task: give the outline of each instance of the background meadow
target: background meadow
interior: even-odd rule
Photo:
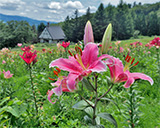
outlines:
[[[153,47],[148,44],[156,37],[160,37],[160,2],[150,4],[134,3],[132,4],[124,2],[121,0],[117,6],[109,4],[104,6],[102,2],[95,12],[91,14],[91,8],[88,7],[84,15],[80,15],[79,11],[77,8],[73,14],[74,15],[67,16],[63,22],[49,24],[52,26],[61,26],[66,36],[65,41],[69,41],[71,42],[67,50],[74,51],[75,46],[83,47],[83,42],[84,30],[86,22],[90,20],[93,28],[94,40],[100,51],[101,47],[98,45],[101,43],[104,32],[110,22],[112,25],[112,41],[109,45],[109,49],[108,54],[120,59],[125,64],[125,58],[128,54],[133,58],[135,58],[135,62],[139,61],[139,64],[130,69],[131,72],[140,72],[149,76],[154,80],[154,84],[151,86],[149,82],[144,80],[136,80],[134,84],[129,88],[127,89],[123,87],[123,83],[114,85],[113,89],[104,97],[111,100],[103,100],[98,103],[98,111],[110,113],[116,121],[119,128],[127,127],[146,128],[160,128],[160,48],[153,46]],[[31,127],[37,128],[41,127],[48,128],[52,127],[67,128],[87,128],[90,121],[85,115],[89,116],[89,113],[72,108],[82,98],[76,93],[71,93],[65,92],[59,97],[52,95],[52,101],[58,100],[55,104],[51,104],[48,100],[48,90],[53,89],[51,83],[56,82],[49,79],[50,78],[57,79],[53,72],[55,69],[49,67],[49,65],[52,61],[61,57],[68,58],[69,55],[61,45],[57,46],[57,43],[40,43],[39,37],[46,26],[44,23],[32,24],[26,21],[18,20],[8,20],[4,21],[0,19],[0,127],[5,128],[22,128]],[[20,49],[26,46],[32,48],[31,52],[37,51],[37,62],[32,67],[32,73],[29,67],[20,56],[24,52]],[[98,87],[99,95],[105,94],[109,87],[110,81],[107,76],[111,76],[108,68],[104,74],[99,74],[98,81]],[[115,128],[114,121],[112,117],[106,120],[101,118],[100,122],[105,126],[100,128]],[[83,89],[85,90],[80,92],[86,99],[93,100],[95,97],[94,93],[84,88]],[[67,72],[61,71],[62,75],[67,75]],[[10,71],[10,73],[4,75],[4,71]],[[37,112],[35,109],[35,97],[36,99]],[[134,124],[131,123],[131,117],[134,121]],[[22,46],[16,45],[22,42]],[[92,76],[90,80],[93,84]],[[83,83],[79,83],[80,88]],[[135,112],[131,114],[131,109]],[[15,7],[18,7],[17,2]]]
[[[84,121],[83,117],[86,113],[72,108],[75,103],[80,100],[79,94],[65,92],[58,100],[54,105],[50,103],[47,99],[47,91],[52,88],[51,84],[49,83],[54,82],[48,79],[48,77],[53,78],[53,69],[49,67],[50,62],[60,57],[65,57],[65,52],[63,47],[57,48],[56,44],[40,43],[38,44],[24,44],[20,47],[23,47],[28,45],[34,49],[32,50],[37,50],[37,63],[33,67],[32,73],[33,79],[33,83],[35,90],[37,100],[38,112],[38,119],[34,114],[34,108],[32,92],[30,80],[29,71],[25,62],[20,58],[19,54],[22,54],[21,48],[17,46],[16,48],[11,49],[0,52],[1,56],[1,72],[4,70],[6,71],[9,70],[14,76],[10,78],[5,80],[3,73],[1,73],[1,80],[0,78],[1,90],[0,115],[1,122],[0,125],[3,127],[74,127],[78,128],[83,127],[87,127]],[[137,80],[133,86],[137,92],[136,94],[137,98],[135,101],[139,103],[138,116],[138,125],[135,127],[144,128],[156,128],[160,127],[160,119],[159,112],[160,108],[159,77],[157,55],[159,50],[154,47],[149,48],[144,45],[155,37],[142,37],[142,39],[136,39],[144,44],[141,46],[138,45],[135,47],[129,44],[136,40],[125,40],[116,46],[114,41],[109,45],[111,46],[108,53],[119,58],[124,62],[125,57],[130,51],[130,55],[136,58],[136,61],[139,61],[139,64],[131,69],[132,72],[141,72],[146,74],[153,78],[154,84],[152,87],[147,81],[141,80]],[[126,102],[129,97],[129,89],[124,88],[121,84],[117,84],[110,93],[105,97],[111,98],[118,106],[118,107],[111,102],[107,101],[102,101],[98,103],[100,111],[106,111],[109,113],[111,113],[116,120],[119,127],[123,127],[128,126],[128,124],[126,116],[129,111],[126,107]],[[99,87],[99,91],[103,94],[108,88],[106,76],[109,75],[109,71],[98,79]],[[102,124],[106,127],[115,127],[113,124],[105,120],[101,120]],[[86,90],[83,95],[91,98],[94,97],[93,93]],[[72,50],[75,46],[75,44],[71,44],[68,49]],[[123,51],[120,50],[120,47],[124,47]],[[55,95],[51,98],[55,99]],[[64,71],[63,74],[67,74]]]

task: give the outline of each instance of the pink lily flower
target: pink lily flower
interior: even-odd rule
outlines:
[[[61,45],[62,46],[65,48],[67,48],[70,44],[70,42],[65,42],[63,41]]]
[[[18,43],[17,46],[20,47],[22,46],[22,43]]]
[[[156,46],[160,46],[160,38],[159,37],[155,37],[151,42],[150,40],[150,45]]]
[[[3,59],[2,64],[5,64],[7,62],[4,60]]]
[[[12,74],[11,74],[9,70],[6,72],[4,71],[6,70],[3,70],[4,78],[6,78],[7,79],[12,77],[14,75]]]
[[[90,42],[94,43],[94,38],[93,33],[92,26],[90,21],[88,21],[85,26],[84,35],[84,45],[85,45]]]
[[[104,54],[100,57],[98,57],[96,56],[100,53],[99,52],[97,45],[94,43],[87,43],[83,51],[79,48],[81,47],[75,47],[75,49],[77,53],[73,56],[71,52],[69,50],[69,54],[72,56],[69,56],[69,59],[60,58],[55,60],[50,63],[49,68],[54,67],[56,66],[63,70],[68,71],[69,71],[69,73],[67,83],[67,88],[71,91],[76,89],[77,82],[82,80],[84,76],[88,76],[91,72],[101,72],[106,71],[106,65],[100,60],[109,56]]]
[[[141,79],[149,81],[151,85],[153,85],[153,81],[152,78],[142,73],[131,73],[129,72],[129,68],[130,68],[137,65],[140,62],[138,62],[133,65],[132,65],[134,61],[135,58],[133,58],[132,62],[131,60],[131,56],[127,55],[126,60],[125,58],[126,63],[125,68],[123,65],[121,60],[119,60],[119,58],[112,57],[111,56],[112,60],[111,59],[107,60],[107,64],[108,62],[107,66],[108,66],[110,70],[111,80],[114,83],[118,83],[123,82],[127,81],[126,82],[123,86],[126,88],[128,88],[133,84],[136,79]]]
[[[52,91],[48,91],[49,93],[48,92],[48,97],[49,103],[50,101],[53,105],[54,103],[55,105],[56,101],[52,102],[51,99],[51,97],[55,92],[55,95],[60,96],[62,95],[62,92],[70,92],[70,91],[67,87],[67,81],[66,83],[67,78],[65,76],[61,77],[63,76],[59,77],[57,81],[55,83],[51,83],[52,86],[54,86],[56,87],[51,90]]]

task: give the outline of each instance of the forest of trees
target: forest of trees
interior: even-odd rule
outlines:
[[[95,13],[91,13],[89,7],[86,11],[86,14],[82,16],[79,16],[78,10],[75,10],[73,17],[67,16],[64,22],[59,23],[64,31],[66,36],[66,40],[76,42],[83,39],[85,23],[89,20],[91,21],[94,33],[94,37],[96,42],[100,42],[102,38],[104,32],[109,23],[111,23],[113,27],[112,39],[115,40],[119,40],[128,39],[132,37],[137,38],[138,35],[149,36],[156,35],[160,35],[160,1],[159,3],[151,4],[145,4],[143,5],[140,3],[127,4],[120,0],[120,2],[116,7],[110,4],[106,7],[101,3]],[[25,21],[9,21],[5,23],[2,21],[0,21],[0,48],[7,47],[12,47],[16,46],[17,43],[31,43],[38,42],[38,37],[45,27],[46,26],[42,23],[40,24],[36,27],[35,25],[31,26]]]
[[[112,39],[115,40],[119,40],[128,39],[132,37],[136,37],[135,38],[139,35],[148,36],[156,35],[160,35],[160,2],[155,4],[147,4],[143,5],[139,3],[134,2],[132,6],[132,4],[127,4],[125,3],[121,0],[117,7],[113,6],[110,4],[105,8],[103,4],[101,3],[95,13],[90,13],[90,8],[88,8],[85,15],[79,17],[78,14],[78,10],[75,11],[74,16],[71,17],[67,16],[64,23],[63,24],[63,29],[66,35],[67,39],[68,40],[76,42],[79,40],[83,40],[83,38],[85,23],[89,20],[91,21],[93,29],[95,41],[100,42],[102,38],[104,32],[109,23],[112,23],[113,28]]]

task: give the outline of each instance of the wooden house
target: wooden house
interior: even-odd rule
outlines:
[[[41,43],[49,42],[50,43],[56,43],[65,39],[65,35],[63,31],[60,26],[49,26],[49,23],[44,30],[42,32],[39,37]]]

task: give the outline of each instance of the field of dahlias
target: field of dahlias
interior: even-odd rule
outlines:
[[[5,48],[1,49],[0,54],[0,127],[4,128],[8,127],[12,128],[50,127],[69,128],[84,128],[88,127],[107,128],[117,127],[121,128],[125,127],[148,128],[160,128],[160,50],[159,46],[160,41],[160,37],[144,37],[141,39],[120,41],[112,42],[107,46],[109,50],[105,54],[103,44],[93,43],[88,43],[84,45],[82,42],[75,43],[66,42],[55,44],[42,43],[29,45],[30,44],[18,44],[16,48],[11,49]]]

